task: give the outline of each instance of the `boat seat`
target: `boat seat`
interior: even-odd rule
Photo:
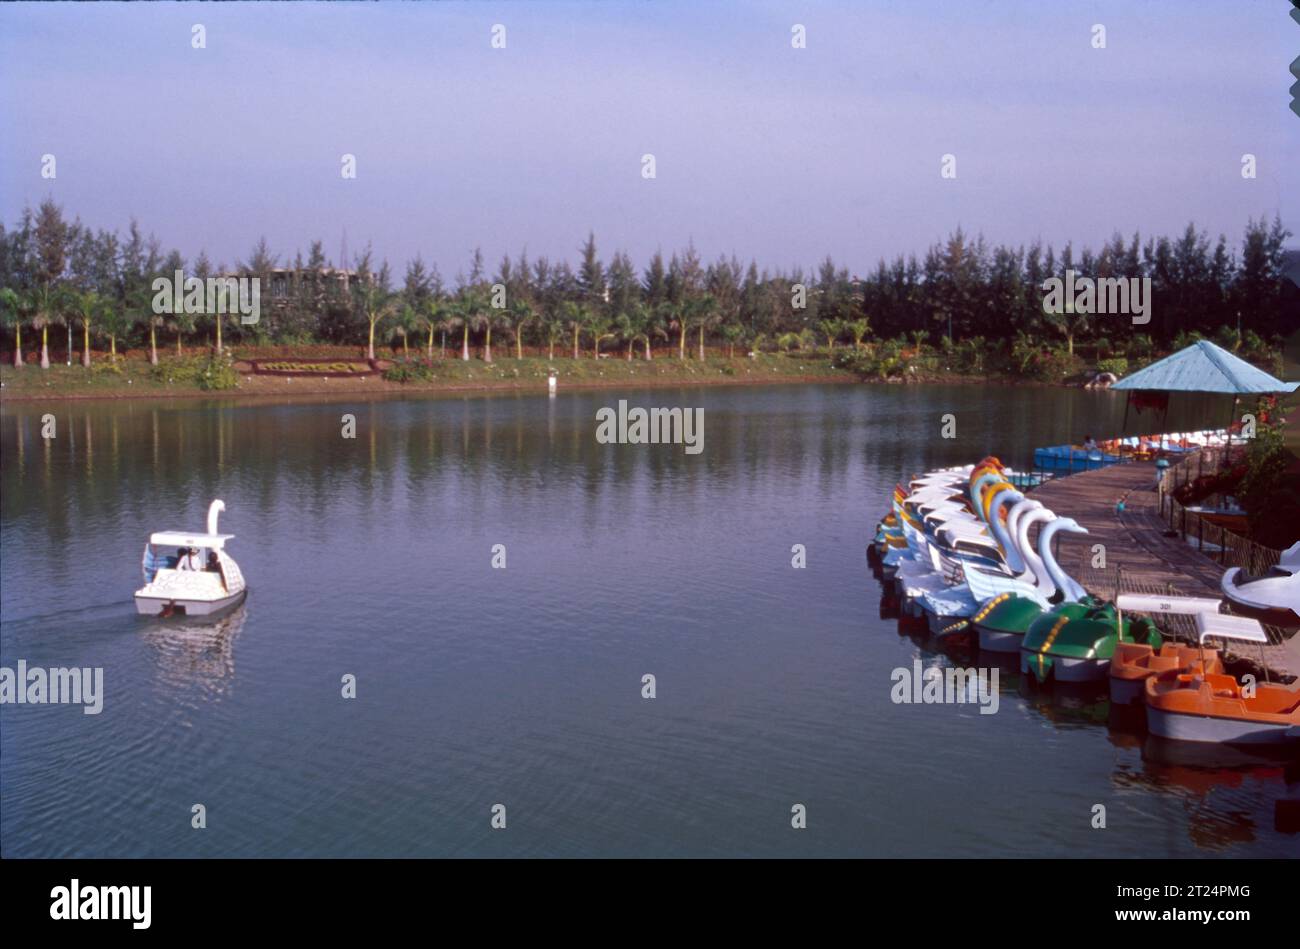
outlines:
[[[1240,688],[1235,678],[1228,675],[1210,673],[1204,676],[1204,681],[1209,684],[1215,697],[1232,698],[1240,698]]]

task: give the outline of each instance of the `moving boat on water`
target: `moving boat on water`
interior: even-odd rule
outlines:
[[[1250,576],[1243,568],[1235,567],[1225,572],[1221,580],[1221,591],[1232,606],[1234,613],[1253,618],[1262,623],[1287,629],[1300,628],[1300,541],[1282,553],[1278,564],[1260,576]]]
[[[1269,683],[1256,683],[1250,688],[1243,687],[1232,676],[1193,669],[1189,671],[1170,670],[1147,679],[1145,687],[1148,731],[1162,738],[1193,742],[1219,742],[1231,744],[1274,744],[1300,748],[1300,688]],[[1199,639],[1202,644],[1211,637],[1264,644],[1267,638],[1258,622],[1251,618],[1199,613],[1196,619]]]
[[[217,498],[209,506],[206,533],[168,531],[152,533],[144,549],[142,564],[144,586],[134,594],[138,614],[167,617],[175,615],[198,616],[214,616],[225,613],[239,605],[246,597],[247,587],[240,568],[223,548],[235,535],[218,533],[218,515],[225,510],[224,502]]]

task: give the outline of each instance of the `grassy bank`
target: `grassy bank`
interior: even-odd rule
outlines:
[[[196,378],[196,366],[203,357],[163,356],[157,368],[141,358],[120,358],[115,366],[106,358],[97,358],[91,369],[58,363],[43,371],[38,365],[0,367],[0,401],[26,401],[138,397],[233,397],[330,395],[348,393],[396,394],[417,392],[500,390],[546,391],[548,376],[554,371],[561,389],[669,385],[717,385],[857,381],[857,375],[834,366],[824,355],[763,355],[753,358],[719,356],[702,361],[657,355],[650,361],[615,358],[561,358],[497,356],[494,362],[436,358],[414,378],[395,382],[396,372],[360,378],[292,377],[236,373],[233,388],[204,388]],[[238,349],[236,359],[292,358],[296,354],[278,348],[265,350]],[[340,359],[356,360],[358,351],[341,347],[329,354],[313,346],[311,356],[333,355]],[[399,358],[382,360],[385,367],[404,365]]]

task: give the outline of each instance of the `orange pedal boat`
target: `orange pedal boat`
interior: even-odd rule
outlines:
[[[1145,691],[1148,732],[1172,740],[1258,745],[1263,744],[1290,746],[1300,752],[1300,687],[1257,682],[1250,688],[1244,687],[1231,676],[1196,668],[1191,671],[1168,671],[1146,678]],[[1267,643],[1267,638],[1257,621],[1243,617],[1199,613],[1196,619],[1200,642],[1211,636],[1248,642]]]
[[[1165,643],[1156,651],[1148,644],[1122,641],[1116,644],[1109,668],[1110,701],[1119,704],[1136,704],[1144,701],[1144,687],[1148,679],[1161,673],[1201,671],[1216,674],[1223,674],[1223,666],[1217,649],[1204,649],[1185,644]]]
[[[1160,674],[1146,679],[1147,722],[1149,733],[1169,739],[1200,742],[1293,744],[1300,751],[1300,689],[1272,684],[1257,684],[1249,697],[1232,676],[1220,674],[1188,673],[1174,671]]]

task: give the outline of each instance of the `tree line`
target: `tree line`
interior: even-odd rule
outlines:
[[[921,255],[899,255],[859,277],[828,257],[814,269],[770,269],[726,255],[706,264],[692,244],[667,256],[657,250],[641,268],[622,250],[603,260],[590,233],[576,261],[504,256],[492,272],[478,249],[451,283],[418,256],[407,262],[399,283],[387,261],[376,261],[368,248],[337,269],[318,240],[291,259],[279,257],[261,238],[243,260],[214,264],[204,252],[190,262],[131,221],[123,235],[86,226],[48,199],[7,228],[0,221],[0,312],[16,366],[38,346],[41,366],[48,366],[50,327],[74,328],[81,339],[83,363],[90,365],[92,343],[104,344],[115,359],[119,346],[146,347],[154,364],[163,346],[200,343],[220,350],[226,341],[262,344],[365,343],[369,355],[386,342],[410,355],[492,359],[494,340],[521,357],[525,346],[550,358],[618,354],[650,359],[657,344],[681,358],[706,358],[706,354],[841,347],[862,350],[883,339],[943,347],[1060,348],[1072,358],[1078,344],[1115,352],[1114,337],[1137,338],[1149,349],[1197,333],[1274,346],[1286,331],[1281,276],[1288,232],[1278,217],[1248,221],[1237,249],[1222,234],[1214,241],[1190,223],[1179,237],[1114,236],[1098,249],[1045,245],[994,246],[959,229]],[[153,280],[181,269],[187,276],[244,275],[262,277],[262,318],[252,327],[221,315],[155,312]],[[1151,278],[1153,319],[1139,332],[1123,316],[1043,312],[1043,282],[1069,271],[1080,277]]]

